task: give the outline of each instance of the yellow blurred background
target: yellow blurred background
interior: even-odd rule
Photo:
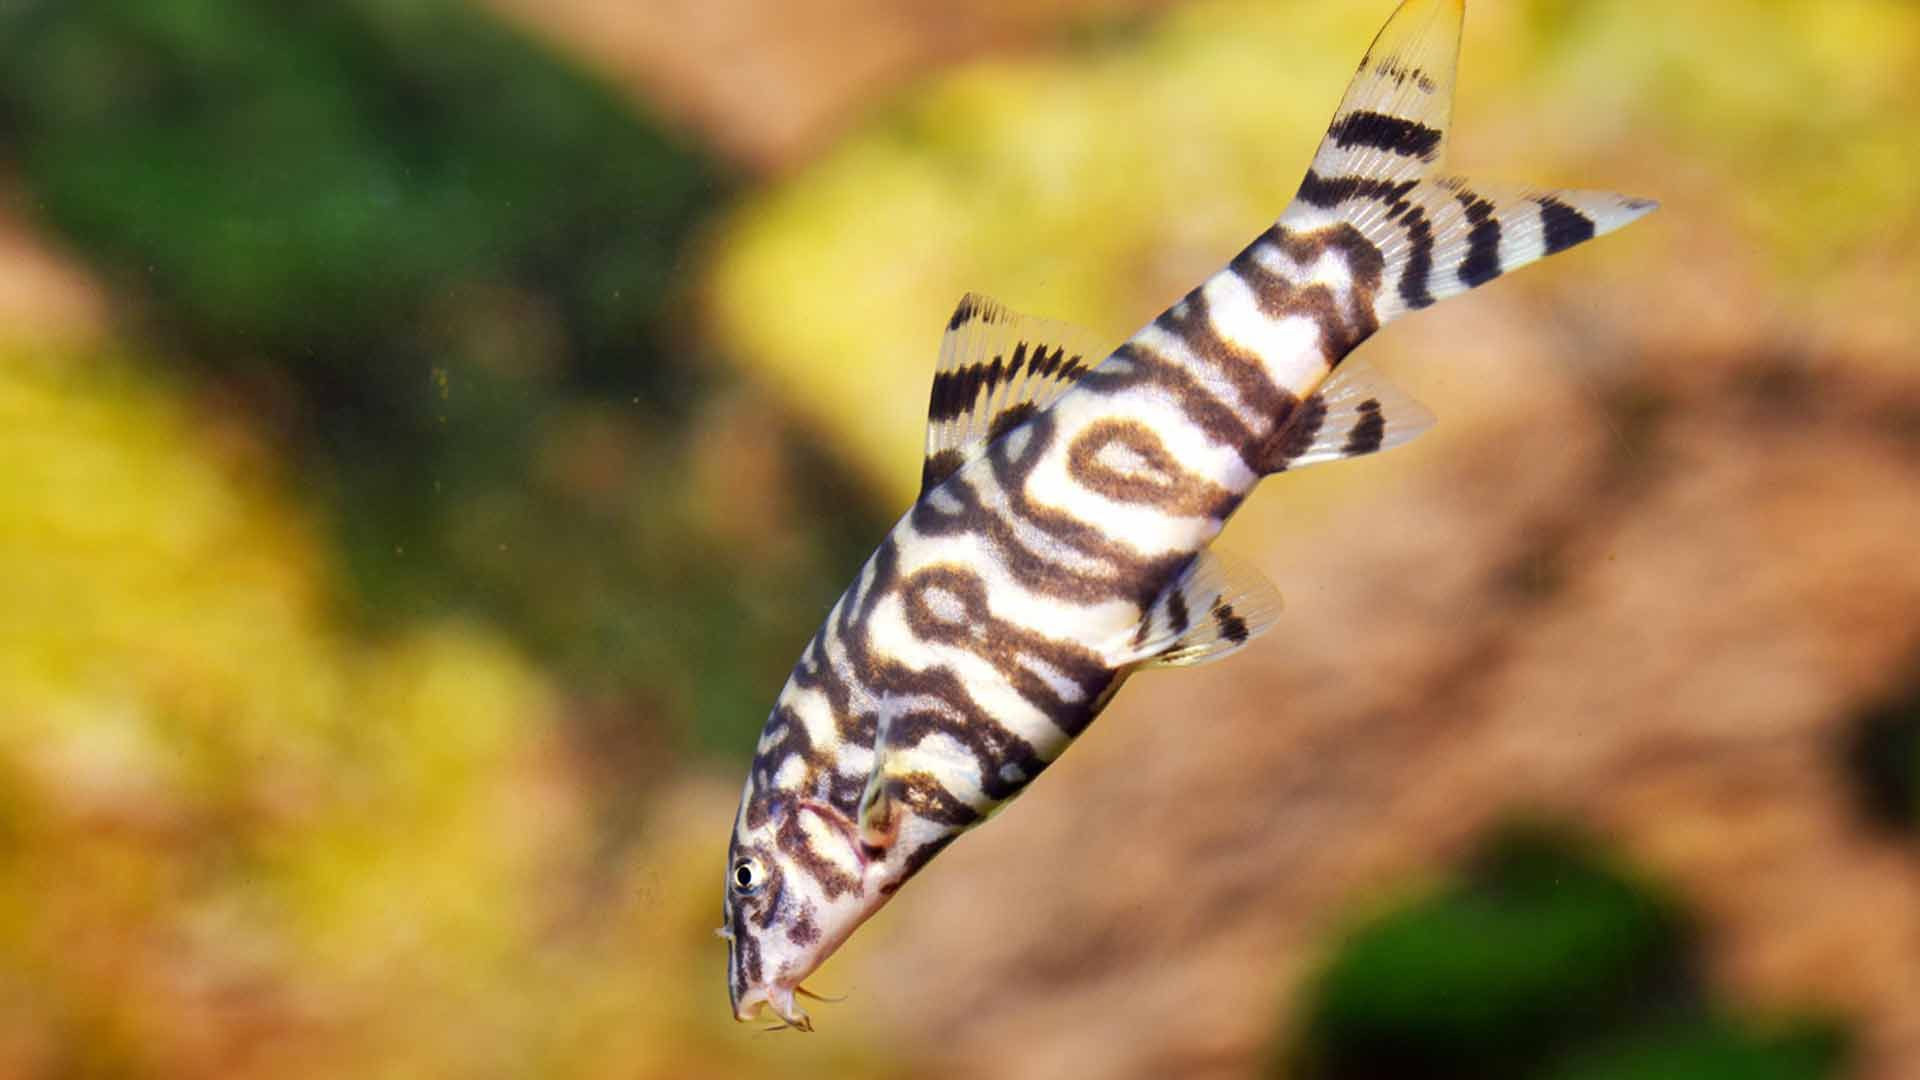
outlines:
[[[1920,34],[1920,6],[1892,1],[1476,0],[1468,17],[1451,166],[1469,175],[1621,190],[1664,203],[1645,223],[1389,328],[1365,351],[1442,418],[1411,448],[1276,480],[1223,539],[1277,582],[1289,603],[1277,630],[1228,664],[1141,677],[1044,783],[936,862],[821,972],[817,1036],[763,1035],[728,1015],[717,921],[726,834],[752,737],[812,626],[915,489],[926,387],[946,314],[968,289],[1121,340],[1253,238],[1285,204],[1386,4],[1244,0],[694,1],[354,0],[277,11],[221,0],[32,0],[0,9],[0,1076],[1065,1076],[1906,1077],[1920,1074]]]

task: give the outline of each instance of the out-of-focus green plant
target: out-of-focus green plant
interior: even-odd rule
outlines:
[[[1579,835],[1541,825],[1516,825],[1495,833],[1454,885],[1369,921],[1347,936],[1312,990],[1284,1074],[1328,1079],[1398,1076],[1501,1078],[1650,1076],[1700,1078],[1739,1075],[1795,1077],[1830,1075],[1842,1046],[1830,1028],[1806,1024],[1804,1036],[1773,1038],[1714,1016],[1693,962],[1689,921],[1673,899],[1624,871]],[[1747,1061],[1760,1063],[1759,1072],[1726,1072]]]
[[[727,820],[734,793],[698,787],[653,793],[667,826],[642,829],[633,858],[607,863],[584,782],[598,763],[563,732],[555,688],[500,633],[469,619],[406,620],[372,638],[341,624],[329,559],[311,517],[287,496],[286,474],[246,423],[125,357],[59,354],[0,346],[0,828],[0,1076],[663,1076],[764,1074],[778,1059],[796,1076],[874,1076],[855,1016],[803,1048],[741,1037],[725,1007],[723,948],[710,935],[722,873],[711,832],[683,825]]]
[[[503,328],[471,326],[471,319],[541,320],[520,335],[564,327],[565,342],[491,341],[496,348],[552,346],[559,355],[499,356],[497,362],[560,362],[664,405],[677,404],[688,369],[661,356],[681,244],[715,198],[712,170],[633,115],[623,101],[465,5],[429,0],[359,0],[319,5],[261,5],[205,0],[129,5],[93,0],[13,3],[0,16],[1,88],[14,152],[45,215],[123,280],[159,301],[152,314],[207,343],[205,361],[248,367],[275,360],[305,386],[331,391],[340,405],[425,405],[432,398],[427,366],[461,335]],[[524,307],[490,313],[460,285],[522,289]],[[427,424],[435,413],[417,406],[410,419]],[[373,416],[375,426],[410,418]]]
[[[1808,1023],[1777,1032],[1756,1032],[1731,1020],[1710,1019],[1691,1026],[1624,1039],[1618,1044],[1575,1057],[1570,1063],[1547,1071],[1545,1080],[1815,1080],[1836,1074],[1843,1047],[1831,1026]]]
[[[300,450],[302,486],[330,502],[367,612],[387,619],[453,611],[490,617],[626,724],[618,743],[658,748],[690,719],[696,744],[743,750],[795,651],[878,527],[840,474],[782,433],[777,409],[710,376],[682,329],[689,247],[728,189],[713,167],[613,94],[469,5],[445,0],[368,0],[267,6],[224,0],[123,4],[102,0],[33,0],[0,8],[0,105],[10,154],[41,215],[112,279],[169,346],[237,389]]]

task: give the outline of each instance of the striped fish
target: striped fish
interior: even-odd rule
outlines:
[[[811,1030],[800,982],[935,855],[1038,777],[1104,708],[1129,674],[1143,667],[1197,664],[1231,654],[1273,623],[1281,604],[1271,584],[1207,547],[1262,477],[1406,442],[1432,423],[1429,413],[1348,354],[1387,322],[1641,218],[1655,203],[1598,192],[1541,190],[1462,179],[1443,170],[1464,0],[1405,0],[1368,51],[1292,204],[1253,244],[1116,350],[1069,326],[1019,315],[977,294],[963,298],[948,323],[931,394],[921,492],[828,615],[783,687],[760,738],[733,828],[723,900],[732,1007],[744,1021],[768,1004],[783,1026]]]

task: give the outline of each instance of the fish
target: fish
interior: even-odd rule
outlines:
[[[1404,0],[1367,50],[1291,203],[1253,243],[1116,349],[1070,324],[1020,314],[978,293],[965,296],[949,317],[930,394],[920,492],[828,613],[778,694],[757,744],[730,836],[723,901],[730,1007],[743,1022],[770,1008],[780,1027],[812,1031],[803,981],[952,841],[988,819],[1050,767],[1139,669],[1204,664],[1235,653],[1277,622],[1281,595],[1258,571],[1208,546],[1262,478],[1397,447],[1432,426],[1433,415],[1351,352],[1388,323],[1633,222],[1657,207],[1651,199],[1470,180],[1444,169],[1465,0]]]

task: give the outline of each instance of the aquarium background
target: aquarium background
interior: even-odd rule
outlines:
[[[1222,540],[1276,581],[1289,605],[1276,630],[1225,664],[1143,676],[1032,792],[933,864],[818,974],[817,1035],[765,1034],[730,1018],[717,910],[728,827],[752,739],[800,646],[916,486],[925,391],[945,317],[967,289],[1122,340],[1259,232],[1287,202],[1355,63],[1391,5],[1270,0],[730,0],[357,0],[267,5],[228,0],[0,2],[0,1076],[39,1077],[1096,1077],[1887,1078],[1920,1075],[1920,93],[1920,6],[1893,1],[1476,0],[1468,17],[1452,161],[1463,173],[1655,196],[1665,209],[1627,231],[1390,327],[1364,351],[1442,417],[1415,445],[1266,484]]]

